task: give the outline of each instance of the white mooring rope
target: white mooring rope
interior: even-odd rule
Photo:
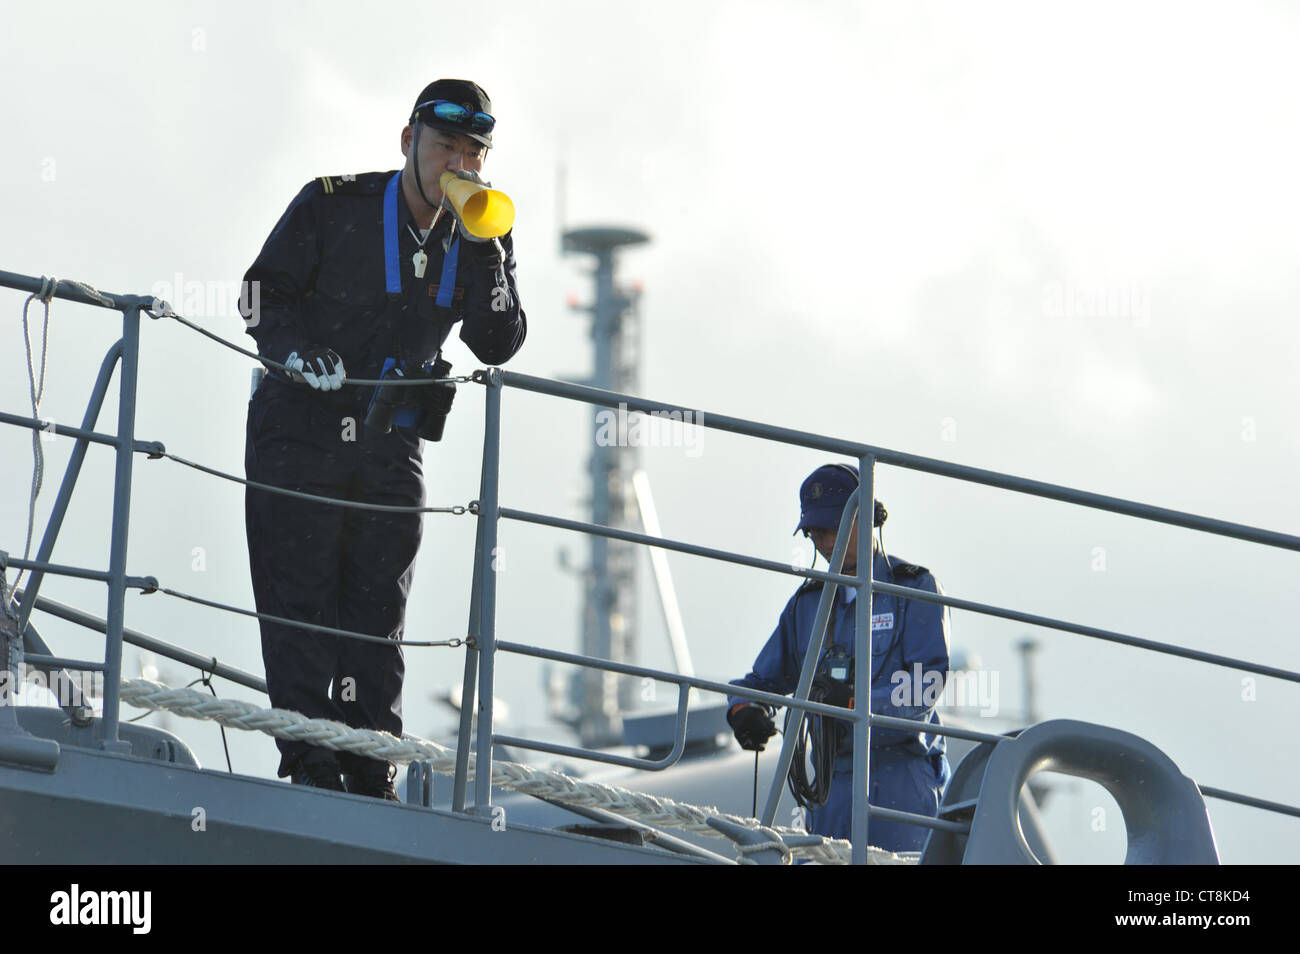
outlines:
[[[437,743],[413,737],[399,738],[381,731],[352,728],[330,720],[312,719],[288,710],[263,708],[241,700],[217,699],[187,688],[178,689],[144,679],[122,681],[120,700],[134,707],[166,711],[185,716],[376,759],[400,763],[422,760],[429,762],[436,773],[455,773],[456,751]],[[711,816],[770,835],[807,835],[805,831],[789,828],[764,829],[752,819],[599,783],[584,781],[556,772],[507,761],[492,760],[492,784],[499,788],[542,797],[577,806],[597,808],[657,826],[682,829],[719,838],[726,837],[706,824]],[[790,849],[791,855],[827,864],[847,864],[850,859],[850,843],[844,840],[822,838],[822,844]],[[869,864],[906,864],[908,859],[882,849],[868,848]],[[469,755],[469,777],[473,779],[475,756]],[[755,851],[741,849],[742,855]]]
[[[58,285],[58,279],[42,276],[42,287],[40,292],[29,295],[22,308],[22,324],[27,361],[30,398],[33,418],[40,419],[40,406],[44,392],[47,363],[50,320],[50,302]],[[33,472],[30,491],[27,531],[23,555],[24,560],[29,558],[35,519],[36,502],[43,484],[44,470],[44,458],[41,444],[43,429],[32,429]],[[37,375],[33,351],[29,321],[29,308],[34,300],[39,300],[43,307],[39,370]],[[15,581],[15,587],[21,583],[24,571],[20,569]]]

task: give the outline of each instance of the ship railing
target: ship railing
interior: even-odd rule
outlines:
[[[718,692],[792,710],[776,771],[759,821],[771,827],[802,720],[809,712],[853,723],[852,861],[866,862],[868,815],[945,831],[967,831],[966,823],[867,805],[871,726],[997,743],[1005,736],[949,725],[870,713],[871,594],[884,593],[1031,624],[1299,683],[1300,673],[1012,609],[872,580],[872,560],[862,560],[854,576],[840,572],[859,499],[873,513],[875,468],[879,463],[1290,550],[1300,550],[1299,537],[789,428],[784,428],[576,384],[490,368],[465,377],[485,387],[486,411],[479,499],[466,506],[382,509],[475,514],[477,525],[467,639],[402,642],[417,646],[466,646],[453,810],[490,815],[493,742],[656,771],[673,763],[683,750],[691,689]],[[499,492],[502,391],[511,388],[634,413],[657,414],[740,435],[846,456],[857,461],[861,482],[844,511],[829,571],[820,571],[652,535],[502,507]],[[824,584],[798,687],[792,696],[781,696],[686,675],[497,639],[495,560],[499,523],[504,519],[566,529],[820,581]],[[183,318],[155,297],[103,293],[87,285],[0,272],[0,285],[29,293],[46,303],[57,298],[120,311],[123,332],[104,357],[80,428],[0,412],[0,422],[76,439],[35,560],[17,559],[0,550],[0,573],[11,566],[33,574],[18,598],[18,630],[27,645],[26,663],[64,677],[67,668],[104,673],[104,699],[96,738],[102,749],[122,752],[130,747],[118,737],[122,643],[129,642],[265,692],[259,677],[125,629],[125,591],[162,592],[247,616],[272,617],[161,588],[155,578],[127,575],[126,560],[134,454],[170,459],[235,482],[344,507],[375,507],[264,486],[168,454],[161,443],[137,440],[134,432],[141,317],[170,318],[266,366],[284,367],[239,347]],[[493,692],[498,651],[676,684],[679,694],[673,751],[660,760],[641,759],[495,734],[493,724]],[[115,463],[109,567],[106,571],[51,563],[52,552],[90,443],[113,447]],[[847,710],[809,701],[808,696],[837,585],[857,589],[855,649],[855,698],[869,703]],[[28,623],[34,607],[105,633],[104,661],[68,659],[53,655]],[[108,587],[107,616],[102,620],[38,596],[42,577],[48,573],[104,582]],[[117,434],[94,431],[114,370],[120,365]],[[1203,795],[1299,817],[1300,808],[1202,785]],[[298,628],[372,640],[378,637],[298,621],[279,620]],[[858,551],[872,553],[871,522],[858,522]],[[473,807],[467,805],[470,749],[477,750]],[[65,707],[78,722],[90,721],[75,692]],[[0,705],[0,733],[14,717],[12,707]],[[347,384],[372,387],[380,382],[350,379]]]
[[[772,826],[804,716],[810,712],[853,723],[852,861],[865,864],[869,815],[944,831],[967,831],[967,823],[867,805],[871,726],[996,743],[1006,736],[948,725],[870,713],[871,594],[883,593],[1034,625],[1293,682],[1300,682],[1297,672],[1009,608],[874,580],[872,560],[861,560],[854,576],[841,573],[853,519],[860,507],[873,514],[876,465],[888,465],[1299,552],[1300,537],[791,428],[785,428],[578,384],[492,368],[475,376],[487,389],[484,445],[470,627],[462,700],[461,751],[467,753],[472,711],[465,703],[478,687],[478,758],[491,757],[491,742],[653,770],[672,764],[683,748],[690,687],[792,709],[776,770],[758,821]],[[844,509],[828,571],[819,571],[643,533],[504,507],[499,502],[501,393],[508,388],[670,420],[853,458],[859,467],[859,486]],[[729,684],[496,639],[495,555],[499,522],[504,519],[575,531],[820,581],[824,586],[794,695],[779,696]],[[493,734],[492,699],[496,652],[507,652],[677,684],[679,696],[673,752],[654,762]],[[854,697],[868,703],[849,710],[812,703],[807,699],[821,652],[837,585],[856,588],[855,631],[867,637],[855,639]],[[1205,795],[1300,818],[1300,808],[1202,785]],[[872,521],[858,521],[858,553],[872,553]],[[491,804],[487,774],[476,775],[475,805]],[[453,805],[464,811],[466,777],[458,766]]]

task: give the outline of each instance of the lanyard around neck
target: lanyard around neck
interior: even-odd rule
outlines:
[[[385,270],[386,290],[392,294],[400,294],[402,290],[400,259],[398,244],[398,191],[401,171],[391,177],[385,190],[383,216]],[[452,242],[445,254],[436,303],[445,308],[452,304],[458,262],[459,244],[459,235],[455,234]]]

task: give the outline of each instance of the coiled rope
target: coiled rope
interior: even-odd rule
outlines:
[[[439,774],[455,774],[457,752],[438,743],[410,736],[400,739],[381,731],[352,728],[330,720],[312,719],[288,710],[263,708],[241,700],[212,698],[192,689],[178,689],[144,679],[122,681],[120,700],[132,706],[168,712],[379,760],[403,763],[424,759]],[[720,838],[726,838],[707,824],[709,816],[773,835],[808,835],[802,830],[787,828],[764,829],[753,819],[599,783],[576,779],[558,772],[507,761],[492,760],[492,784],[498,788],[541,797],[576,806],[593,807],[661,827],[676,828]],[[820,844],[791,849],[791,855],[826,864],[847,864],[850,859],[850,843],[844,840],[824,838]],[[901,856],[881,849],[868,848],[869,862],[878,864],[907,863]],[[469,764],[472,779],[476,757],[471,753]]]

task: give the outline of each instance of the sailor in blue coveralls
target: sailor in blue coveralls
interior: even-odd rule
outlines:
[[[875,714],[939,723],[935,707],[950,666],[947,607],[876,593],[872,605],[873,660],[871,710]],[[868,801],[871,805],[934,816],[950,773],[943,735],[871,727]],[[796,689],[823,585],[810,579],[797,590],[784,609],[776,629],[759,654],[749,675],[731,684],[786,695]],[[803,530],[828,562],[834,548],[840,517],[850,494],[859,486],[856,468],[835,463],[818,468],[800,487],[801,518],[796,531]],[[851,835],[852,747],[849,723],[841,721],[828,796],[823,806],[805,813],[808,831],[845,840]],[[728,720],[743,748],[760,751],[776,731],[770,707],[729,696]],[[840,586],[837,593],[822,654],[823,663],[836,648],[851,659],[854,654],[856,589]],[[873,579],[937,593],[942,592],[929,570],[884,554],[873,545]],[[893,851],[921,850],[929,830],[872,816],[869,821],[868,844]],[[856,573],[857,528],[852,524],[842,572]],[[873,524],[880,527],[887,514],[877,501]],[[842,700],[827,699],[828,704],[849,705],[850,677]]]
[[[444,201],[438,181],[446,170],[477,180],[496,125],[486,92],[467,80],[440,80],[424,88],[400,137],[405,166],[399,171],[319,178],[303,188],[280,219],[245,278],[244,315],[260,354],[291,367],[291,375],[271,368],[249,402],[245,470],[250,480],[324,496],[388,505],[421,506],[424,501],[420,428],[429,410],[420,406],[433,387],[390,388],[410,405],[395,412],[391,432],[365,423],[376,388],[346,385],[346,378],[379,379],[392,368],[439,377],[430,367],[456,323],[462,340],[479,360],[497,366],[516,354],[525,339],[526,321],[517,296],[512,238],[483,241],[467,232]],[[421,532],[421,515],[349,509],[248,489],[246,521],[255,604],[265,614],[399,640]],[[265,669],[272,706],[400,736],[404,665],[400,646],[327,635],[264,620],[261,625]],[[281,758],[278,774],[295,782],[396,800],[392,764],[278,739]]]

